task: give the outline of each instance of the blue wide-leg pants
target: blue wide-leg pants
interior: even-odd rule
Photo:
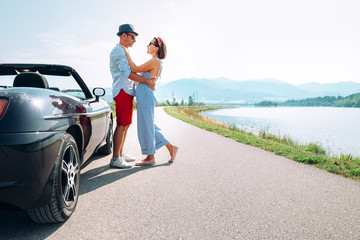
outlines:
[[[154,111],[156,103],[156,98],[152,89],[151,89],[145,84],[139,83],[136,90],[137,108],[137,123],[138,137],[141,149],[143,155],[151,155],[156,153],[156,150],[168,144],[169,142],[162,133],[160,128],[155,125]]]

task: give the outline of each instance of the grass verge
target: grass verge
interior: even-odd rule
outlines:
[[[310,143],[306,145],[300,145],[288,137],[283,137],[281,138],[265,132],[261,132],[258,136],[240,129],[234,125],[229,125],[216,120],[212,119],[200,114],[201,111],[216,110],[227,106],[178,106],[176,107],[165,107],[164,109],[166,113],[178,119],[198,127],[218,134],[235,140],[239,142],[257,147],[263,149],[299,162],[312,165],[327,171],[360,181],[360,158],[349,155],[341,154],[339,157],[335,156],[329,156],[320,146],[315,143]]]

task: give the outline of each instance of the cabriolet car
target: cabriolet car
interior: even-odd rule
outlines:
[[[101,88],[94,88],[92,92],[90,90],[77,72],[72,67],[61,65],[33,64],[0,64],[0,204],[19,208],[27,210],[31,218],[38,223],[62,222],[67,220],[74,211],[78,201],[80,177],[80,166],[96,151],[101,154],[108,154],[112,153],[113,121],[112,112],[107,102],[100,98],[105,94],[105,90]]]

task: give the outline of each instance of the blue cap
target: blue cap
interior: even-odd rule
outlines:
[[[134,33],[137,37],[138,33],[134,31],[136,30],[135,29],[133,25],[131,24],[123,24],[119,26],[119,30],[117,34],[117,36],[121,36],[122,33]]]

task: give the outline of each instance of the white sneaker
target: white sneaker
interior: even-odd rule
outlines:
[[[117,168],[131,168],[132,166],[132,165],[128,163],[120,157],[115,157],[117,158],[112,158],[110,162],[110,167]]]
[[[121,156],[120,157],[124,159],[125,161],[130,162],[137,160],[134,158],[134,157],[126,155],[123,153],[119,155]]]

